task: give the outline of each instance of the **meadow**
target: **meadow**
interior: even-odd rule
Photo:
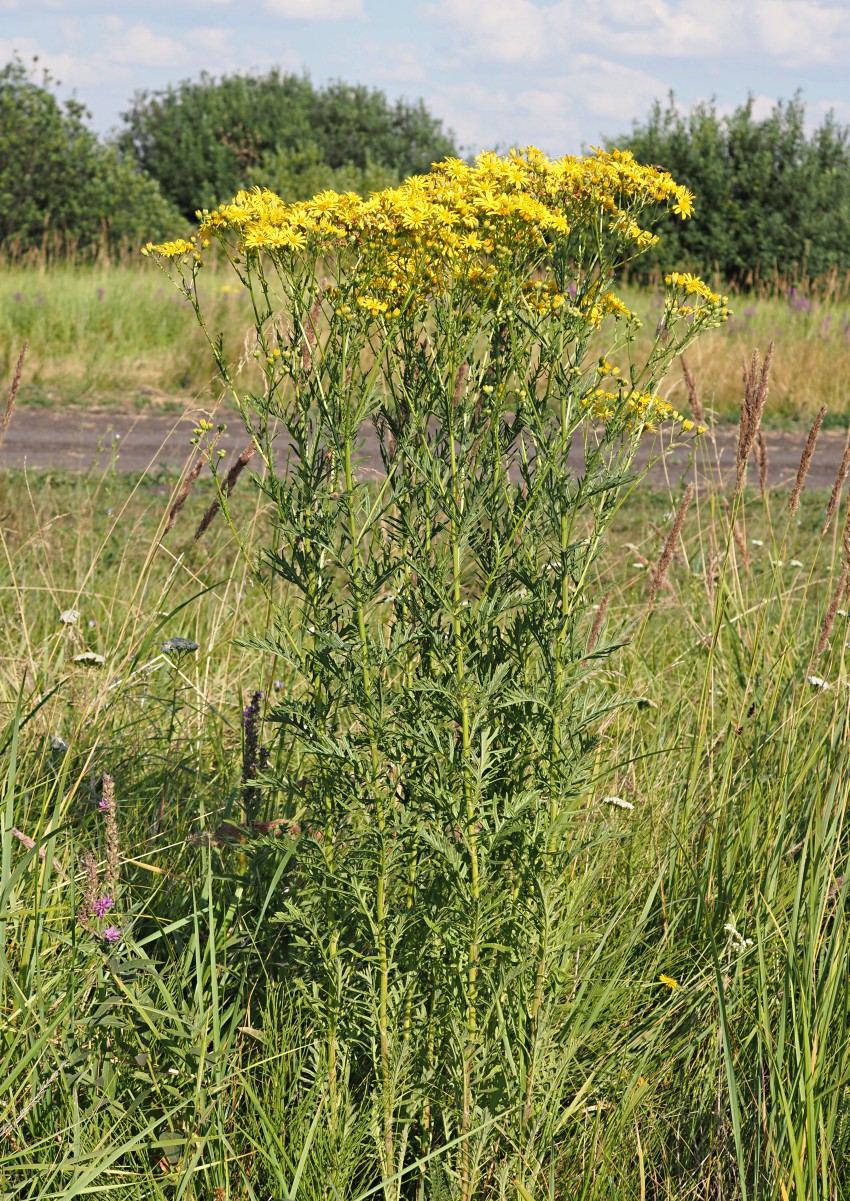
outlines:
[[[233,645],[243,630],[263,628],[267,608],[228,529],[216,522],[197,544],[190,539],[210,497],[193,495],[171,533],[162,535],[177,480],[128,479],[109,472],[80,478],[6,479],[0,484],[4,569],[2,650],[4,806],[2,861],[3,1007],[0,1112],[3,1186],[8,1197],[327,1197],[328,1134],[298,1009],[284,999],[272,886],[292,850],[292,799],[266,788],[249,830],[243,823],[244,708],[260,689],[260,739],[275,755],[275,729],[261,721],[281,687],[277,660]],[[594,774],[578,802],[570,962],[581,997],[567,1065],[572,1110],[534,1197],[732,1197],[749,1180],[751,1197],[844,1197],[850,1124],[846,975],[850,936],[846,921],[847,615],[842,611],[818,663],[813,656],[841,557],[837,524],[822,536],[826,495],[804,492],[800,513],[789,522],[785,495],[747,496],[736,542],[718,496],[701,494],[686,518],[666,587],[649,613],[646,563],[657,562],[678,498],[655,492],[620,515],[594,585],[622,651],[596,678],[597,700],[619,698],[601,729]],[[71,916],[86,854],[106,855],[102,773],[115,778],[121,881],[113,914],[122,942],[97,946]],[[353,1197],[370,1195],[377,1181],[373,1130],[356,1122],[348,1134]],[[247,483],[233,497],[239,528],[249,545],[268,516]],[[173,656],[160,649],[174,635],[193,640],[199,650]]]
[[[201,265],[204,235],[151,249],[175,279],[251,439],[236,462],[221,461],[214,423],[200,422],[182,475],[125,476],[111,462],[80,475],[10,475],[0,481],[2,778],[0,872],[0,1179],[6,1197],[304,1201],[535,1201],[694,1198],[836,1201],[850,1195],[850,1064],[846,845],[850,524],[846,461],[832,491],[772,491],[758,475],[759,423],[804,418],[783,390],[780,354],[750,357],[755,333],[730,331],[723,298],[693,276],[671,275],[658,295],[633,293],[644,322],[603,286],[648,238],[635,222],[651,196],[687,216],[688,192],[617,154],[554,162],[537,153],[449,166],[370,205],[326,194],[318,213],[250,196],[209,225],[240,282]],[[683,413],[675,361],[686,349],[707,406],[723,415],[718,346],[736,360],[737,484],[726,496],[686,478],[653,492],[635,465],[639,445],[713,461],[713,435]],[[785,322],[804,343],[824,314],[791,293],[762,297],[750,321]],[[153,269],[126,306],[126,338],[166,305]],[[162,370],[180,338],[176,304],[157,326]],[[383,470],[357,470],[365,429],[377,431]],[[472,213],[488,239],[451,231]],[[97,365],[90,315],[77,328]],[[49,339],[33,334],[36,372]]]
[[[28,369],[17,403],[147,409],[156,405],[180,411],[188,402],[212,403],[217,394],[217,379],[206,342],[188,302],[129,248],[112,262],[98,265],[79,265],[38,255],[5,265],[0,276],[0,374],[9,377],[23,339],[30,339]],[[729,297],[733,316],[723,328],[708,333],[692,352],[693,364],[702,382],[703,400],[716,422],[737,422],[741,388],[741,364],[755,346],[776,345],[768,423],[781,427],[809,425],[822,403],[828,404],[827,424],[842,425],[850,412],[850,292],[847,279],[834,275],[817,280],[771,279],[756,283],[752,291]],[[223,332],[228,356],[237,361],[254,329],[249,303],[225,267],[213,259],[200,280],[203,303],[212,327]],[[659,319],[662,288],[626,286],[621,293],[643,320],[647,346]],[[676,404],[685,399],[681,377],[676,371],[666,386]],[[258,381],[251,363],[245,363],[244,380],[249,387]]]

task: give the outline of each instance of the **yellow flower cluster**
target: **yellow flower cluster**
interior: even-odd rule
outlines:
[[[376,192],[367,201],[352,193],[323,192],[307,201],[288,204],[268,190],[241,191],[232,202],[199,214],[201,222],[195,242],[169,242],[145,248],[167,258],[198,254],[211,237],[236,240],[239,252],[264,252],[286,263],[292,255],[307,255],[312,261],[349,250],[351,298],[374,318],[395,314],[451,287],[471,288],[478,298],[498,295],[503,287],[527,281],[536,269],[547,277],[526,292],[531,310],[546,314],[570,303],[560,287],[554,286],[553,259],[560,247],[563,257],[572,254],[571,231],[597,228],[601,218],[613,237],[640,250],[653,243],[654,235],[640,227],[635,218],[648,206],[666,205],[685,219],[693,210],[693,195],[659,168],[640,165],[629,152],[595,150],[590,156],[550,159],[533,147],[503,157],[491,152],[480,155],[474,165],[452,158],[435,165],[428,175],[412,177],[398,187]],[[610,294],[587,307],[591,323],[598,324],[606,314],[627,315],[626,307]]]
[[[669,289],[680,294],[676,312],[683,316],[689,316],[698,313],[706,318],[710,316],[715,324],[724,321],[728,316],[727,298],[712,291],[704,281],[690,273],[673,272],[665,276],[665,283]],[[699,304],[688,303],[688,297],[697,298]]]
[[[196,254],[199,248],[195,241],[190,241],[183,238],[156,244],[148,242],[141,252],[145,255],[156,254],[161,257],[170,259]]]
[[[682,432],[687,432],[695,428],[693,422],[656,394],[644,393],[634,390],[628,393],[622,390],[616,393],[597,386],[584,396],[582,403],[591,416],[605,423],[620,419],[628,430],[656,432],[656,423],[666,421],[681,423]],[[706,426],[696,426],[696,433],[701,434],[706,432]]]

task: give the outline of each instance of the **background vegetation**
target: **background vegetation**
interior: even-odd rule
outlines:
[[[137,249],[144,241],[182,232],[197,210],[230,198],[240,187],[271,186],[287,199],[305,198],[326,187],[367,193],[397,183],[410,174],[427,171],[431,163],[458,152],[452,136],[421,102],[389,101],[382,92],[337,81],[317,89],[306,76],[287,75],[275,69],[264,75],[205,76],[155,93],[137,93],[114,136],[103,142],[87,125],[88,112],[77,100],[58,102],[50,73],[30,71],[20,59],[13,59],[0,72],[0,245],[15,258],[35,250],[71,260]]]
[[[666,105],[656,102],[645,122],[635,124],[630,134],[611,143],[632,150],[639,161],[661,164],[697,195],[696,218],[686,223],[665,220],[662,245],[654,260],[705,273],[715,272],[728,281],[744,287],[779,274],[785,278],[796,271],[803,279],[850,267],[850,133],[829,114],[819,128],[807,132],[805,107],[799,95],[785,103],[779,102],[768,117],[756,119],[752,96],[729,116],[719,114],[714,103],[700,103],[684,114],[671,95]],[[642,271],[651,272],[652,262],[649,256]]]
[[[155,93],[137,93],[124,119],[116,144],[159,184],[164,194],[190,221],[199,207],[210,207],[233,196],[242,187],[259,184],[277,189],[284,199],[304,199],[325,188],[363,192],[397,183],[409,175],[428,171],[431,163],[458,152],[452,136],[422,103],[390,102],[382,92],[338,81],[317,89],[306,75],[288,75],[275,68],[264,75],[204,76]]]
[[[7,263],[0,274],[0,372],[9,377],[23,339],[29,339],[28,361],[18,403],[55,405],[59,402],[113,407],[168,406],[181,409],[191,400],[212,406],[218,395],[210,366],[209,348],[188,304],[168,282],[134,256],[108,265],[77,266],[65,262]],[[723,328],[708,332],[690,353],[702,383],[702,395],[713,421],[737,421],[741,384],[741,364],[754,344],[776,343],[769,424],[786,426],[811,421],[823,401],[829,405],[827,423],[842,424],[850,411],[850,298],[845,280],[836,275],[804,284],[789,277],[752,294],[731,297],[733,316]],[[224,272],[213,264],[205,267],[198,284],[213,332],[222,332],[229,356],[242,361],[241,379],[246,388],[256,382],[256,367],[245,351],[245,335],[252,331],[250,305]],[[633,284],[620,291],[644,321],[637,350],[654,334],[661,310],[660,289]],[[678,372],[666,383],[678,405],[684,389]]]
[[[43,245],[46,239],[72,255],[100,244],[143,239],[152,228],[167,232],[180,223],[180,215],[164,197],[157,184],[111,146],[104,145],[86,124],[87,111],[76,99],[60,104],[51,91],[53,81],[46,71],[39,82],[17,58],[0,69],[0,243],[17,254]]]

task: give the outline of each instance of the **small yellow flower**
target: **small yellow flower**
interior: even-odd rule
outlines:
[[[676,979],[661,973],[659,980],[660,982],[668,987],[672,990],[678,989],[680,987],[679,983]]]

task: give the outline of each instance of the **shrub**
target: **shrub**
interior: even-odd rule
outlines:
[[[608,287],[614,270],[653,241],[636,220],[648,205],[668,204],[686,217],[693,198],[664,174],[616,153],[554,162],[531,150],[505,158],[483,154],[474,168],[454,159],[366,202],[331,192],[289,207],[270,193],[246,193],[205,216],[196,239],[148,248],[176,267],[187,297],[194,297],[207,243],[218,240],[254,304],[263,391],[243,395],[214,335],[210,345],[268,473],[259,482],[272,505],[274,532],[253,570],[274,614],[273,625],[246,640],[284,663],[289,686],[271,715],[281,732],[287,775],[271,775],[297,841],[277,912],[295,1000],[310,1012],[316,1068],[326,1087],[330,1180],[342,1172],[350,1090],[372,1120],[386,1196],[400,1196],[417,1173],[466,1201],[515,1180],[536,1195],[581,1094],[574,1078],[582,1015],[600,1005],[611,982],[582,941],[572,903],[572,867],[595,836],[583,818],[596,730],[605,709],[591,671],[613,648],[592,626],[588,579],[624,489],[634,483],[637,444],[660,423],[682,420],[658,395],[658,385],[676,353],[726,315],[722,300],[691,275],[669,277],[662,325],[645,362],[630,358],[635,318]],[[386,475],[372,483],[356,474],[362,440],[371,425],[377,430]],[[611,359],[592,349],[609,325]],[[285,431],[288,467],[275,446]]]
[[[163,236],[180,230],[183,223],[178,213],[163,197],[156,183],[123,158],[116,149],[102,145],[86,124],[87,110],[74,98],[61,105],[50,89],[54,82],[47,71],[37,83],[20,59],[14,59],[0,70],[0,242],[15,243],[20,250],[41,245],[46,237],[57,239],[62,245],[86,250],[104,241],[141,240],[144,230],[159,229]]]
[[[687,264],[705,272],[716,270],[728,280],[743,284],[777,271],[786,277],[796,271],[818,276],[835,267],[850,269],[850,144],[847,131],[831,115],[809,136],[805,129],[805,106],[798,95],[788,103],[779,102],[764,120],[755,119],[752,96],[729,116],[721,116],[713,103],[698,104],[683,116],[671,94],[665,107],[656,101],[645,124],[636,123],[630,135],[617,139],[617,144],[630,149],[640,161],[660,163],[701,198],[692,223],[664,222],[664,248],[644,260],[644,273],[660,263],[667,266]]]
[[[407,174],[428,170],[432,162],[455,152],[453,138],[420,102],[389,102],[382,92],[337,81],[317,90],[306,76],[288,75],[275,68],[264,75],[203,76],[156,93],[138,92],[124,117],[124,126],[117,144],[159,183],[165,195],[190,219],[198,207],[216,204],[247,184],[279,185],[281,173],[297,182],[284,188],[288,198],[306,198],[318,168],[326,172],[318,186],[334,186],[334,172],[345,171],[345,185],[365,190],[373,183],[397,182]],[[376,171],[384,174],[376,181],[368,173]]]

